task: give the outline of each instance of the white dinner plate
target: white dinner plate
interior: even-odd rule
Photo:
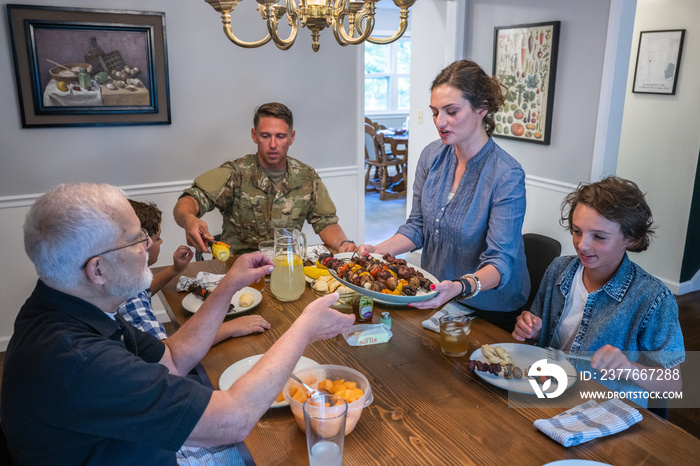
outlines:
[[[330,273],[343,284],[356,291],[364,295],[372,296],[377,302],[395,305],[404,305],[410,303],[428,300],[436,295],[438,291],[433,291],[428,293],[421,289],[418,290],[415,296],[394,295],[372,291],[366,289],[351,283],[338,277],[335,271],[329,269]],[[407,266],[421,272],[424,277],[430,279],[434,284],[439,282],[436,277],[424,270],[407,262]],[[349,259],[355,254],[354,252],[343,253],[335,254],[335,258],[339,260]],[[370,256],[383,261],[381,254],[370,254]]]
[[[493,347],[501,347],[510,353],[515,365],[525,372],[532,364],[539,360],[547,358],[546,349],[535,346],[523,344],[509,343],[499,343],[490,345]],[[475,370],[476,375],[491,384],[509,391],[526,394],[536,394],[525,375],[520,379],[506,379],[502,376]],[[577,372],[568,360],[564,360],[555,362],[566,372],[568,380],[567,388],[575,383],[577,376]],[[470,359],[485,362],[489,362],[483,355],[480,347],[471,354]],[[556,380],[552,380],[551,385],[547,392],[553,392],[557,386]]]
[[[580,459],[566,459],[564,460],[560,460],[548,463],[542,466],[612,466],[609,464],[590,460]]]
[[[227,313],[227,316],[230,316],[240,314],[247,312],[258,305],[262,300],[262,294],[256,289],[249,287],[244,287],[232,296],[231,303],[235,308]],[[188,311],[194,313],[200,308],[204,301],[200,298],[191,293],[190,293],[183,299],[182,304],[183,308]],[[253,304],[246,307],[241,307],[239,304],[240,296],[245,293],[250,293],[253,297]]]
[[[259,360],[263,355],[259,354],[242,360],[238,361],[227,368],[220,377],[219,384],[219,390],[228,390],[234,383],[237,380],[249,371]],[[320,364],[309,358],[302,356],[294,368],[292,372],[311,367],[319,366]],[[271,406],[273,408],[288,406],[288,402],[284,400],[280,402],[274,401]]]

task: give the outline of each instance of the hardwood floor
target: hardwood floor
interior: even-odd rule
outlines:
[[[700,351],[700,291],[690,293],[677,297],[679,308],[679,319],[683,333],[686,351]],[[669,409],[669,420],[690,433],[700,438],[700,408],[685,408],[681,409]],[[1,386],[5,352],[0,351],[0,384]],[[175,330],[172,324],[164,324],[169,335]],[[684,375],[684,383],[692,382]],[[695,374],[695,379],[700,378],[700,374]]]

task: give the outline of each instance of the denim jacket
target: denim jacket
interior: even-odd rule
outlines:
[[[629,360],[648,366],[668,369],[685,361],[684,343],[678,318],[677,300],[666,286],[629,259],[626,253],[623,261],[614,276],[601,288],[589,294],[584,309],[582,319],[571,349],[571,354],[580,353],[591,355],[602,346],[609,344],[623,351]],[[565,306],[580,261],[577,256],[557,257],[548,268],[543,279],[530,312],[542,318],[543,323],[538,344],[542,347],[550,346]],[[625,397],[643,407],[647,407],[647,399],[644,395],[645,391],[630,381],[604,380],[591,367],[589,361],[577,360],[572,362],[577,371],[590,371],[598,381],[611,390],[624,393]]]
[[[603,287],[588,295],[581,322],[570,352],[594,352],[607,343],[625,352],[629,359],[650,366],[669,368],[679,364],[685,360],[684,344],[678,317],[677,300],[665,285],[629,259],[627,253],[614,276]],[[577,256],[566,256],[555,259],[547,270],[532,307],[532,313],[541,317],[543,321],[538,346],[550,346],[564,309],[565,303],[572,286],[573,279],[580,262]]]

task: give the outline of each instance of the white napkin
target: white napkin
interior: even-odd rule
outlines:
[[[193,283],[196,283],[210,291],[214,289],[223,278],[225,274],[214,274],[206,272],[199,272],[195,278],[183,276],[180,277],[176,286],[176,290],[179,292],[183,292],[188,291],[189,286]]]
[[[468,309],[452,301],[444,305],[442,309],[438,311],[428,319],[422,322],[423,327],[424,327],[439,334],[440,330],[439,318],[445,315],[451,316],[458,315],[471,315],[474,311]]]
[[[306,255],[306,259],[314,263],[315,263],[319,256],[325,253],[329,253],[329,250],[322,243],[317,245],[312,245],[307,247]]]
[[[539,419],[534,422],[535,427],[565,447],[574,446],[587,441],[619,432],[642,420],[642,416],[638,410],[617,399],[612,399],[599,404],[594,399],[586,402],[549,419]]]

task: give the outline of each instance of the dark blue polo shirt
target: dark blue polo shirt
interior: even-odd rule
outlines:
[[[166,367],[158,363],[165,351],[163,343],[152,335],[137,330],[118,316],[116,321],[89,303],[51,288],[40,281],[20,311],[5,357],[1,394],[2,422],[10,450],[17,464],[93,464],[97,465],[126,464],[176,464],[175,452],[180,448],[202,415],[211,397],[211,390],[190,379],[169,374]]]

